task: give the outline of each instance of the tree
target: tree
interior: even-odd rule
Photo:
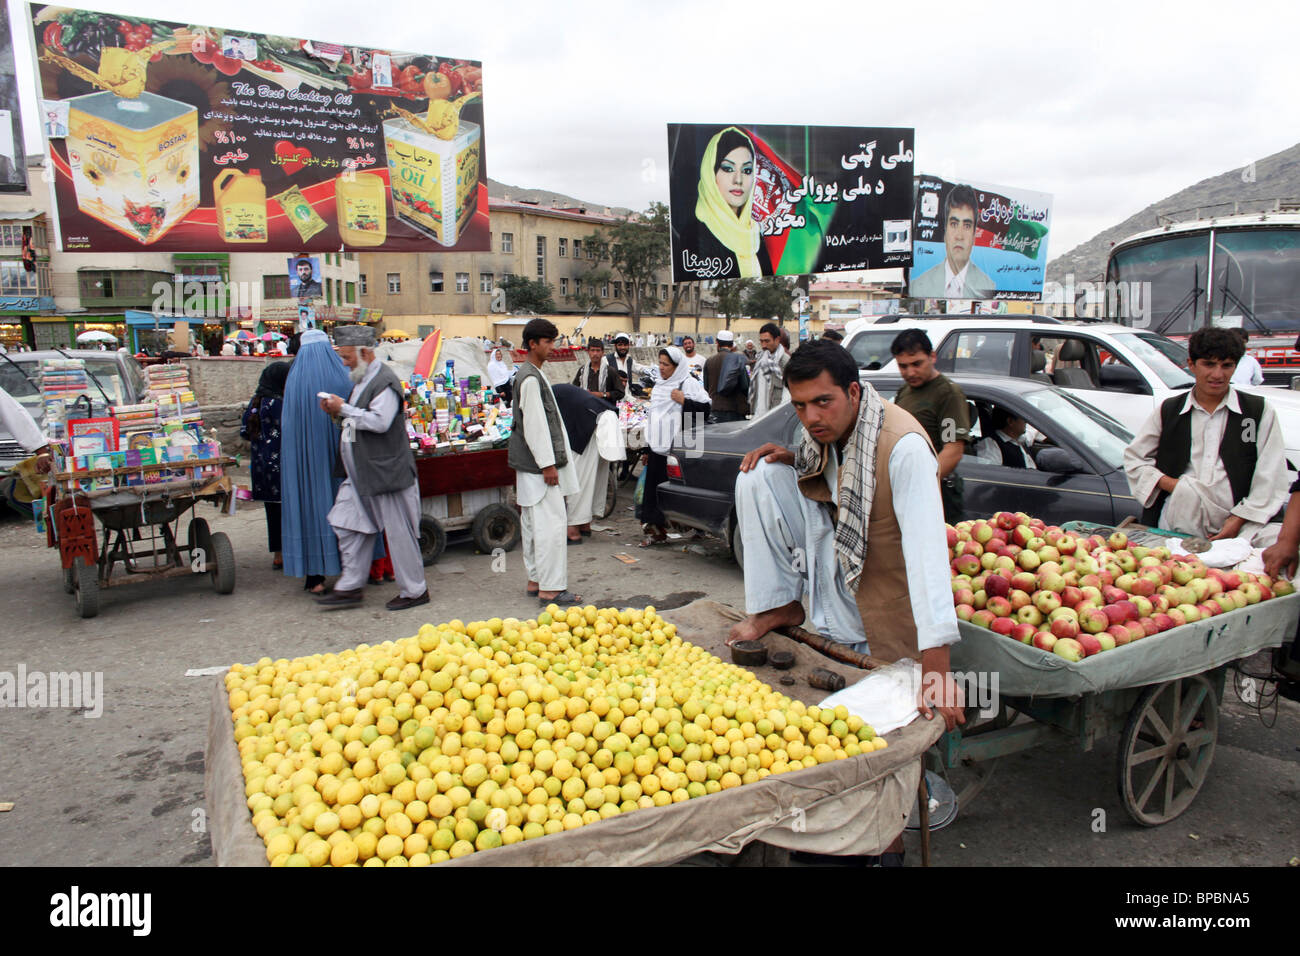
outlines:
[[[795,280],[791,277],[771,276],[753,280],[747,291],[744,302],[746,310],[752,317],[763,319],[774,319],[780,324],[794,318],[793,310],[795,286]]]
[[[606,230],[590,234],[583,241],[588,250],[594,250],[596,264],[584,278],[584,282],[595,284],[613,277],[621,283],[621,295],[615,298],[627,303],[632,332],[640,332],[640,318],[643,311],[658,300],[655,294],[660,273],[669,265],[670,245],[667,206],[656,202],[637,220],[627,217]]]
[[[725,328],[730,329],[732,320],[739,317],[742,313],[747,290],[755,280],[742,278],[717,279],[714,290],[717,298],[717,309],[725,316]]]
[[[525,312],[540,314],[548,314],[556,312],[552,297],[552,287],[541,279],[533,280],[517,275],[509,275],[502,278],[500,285],[504,293],[504,301],[505,311],[510,313]]]

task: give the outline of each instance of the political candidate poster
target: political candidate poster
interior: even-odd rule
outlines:
[[[732,124],[668,124],[673,280],[677,281],[798,274],[907,266],[911,263],[913,149],[914,129]]]

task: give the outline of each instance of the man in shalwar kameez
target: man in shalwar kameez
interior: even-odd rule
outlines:
[[[343,572],[332,591],[318,600],[324,611],[361,604],[378,534],[384,533],[400,592],[385,605],[390,610],[403,610],[430,602],[418,541],[420,505],[416,468],[406,431],[403,388],[395,372],[374,357],[375,331],[367,326],[343,326],[335,329],[335,342],[342,362],[349,368],[354,387],[347,403],[337,394],[321,398],[321,408],[343,420],[340,460],[346,476],[328,517],[338,539]]]

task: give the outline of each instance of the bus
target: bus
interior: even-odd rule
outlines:
[[[1157,227],[1117,242],[1110,251],[1106,271],[1105,315],[1115,321],[1133,326],[1135,315],[1148,330],[1181,339],[1208,325],[1244,328],[1250,335],[1250,352],[1261,362],[1267,384],[1291,385],[1293,377],[1300,376],[1300,199],[1269,199],[1228,202],[1157,216]],[[1111,290],[1124,290],[1124,294],[1109,294]]]

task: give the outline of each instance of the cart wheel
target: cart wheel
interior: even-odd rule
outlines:
[[[193,517],[189,523],[187,534],[187,551],[191,553],[198,547],[202,547],[206,552],[210,550],[210,544],[211,534],[209,526],[206,520],[200,517]]]
[[[97,615],[99,594],[98,566],[94,564],[87,565],[83,557],[76,557],[74,561],[74,566],[71,573],[74,581],[76,607],[80,617],[88,619]]]
[[[63,575],[63,586],[66,593],[71,594],[75,593],[76,585],[73,569],[64,569],[62,573]]]
[[[219,594],[229,594],[235,589],[236,569],[233,547],[228,536],[223,531],[210,535],[207,552],[208,570],[215,591]]]
[[[471,533],[476,546],[483,553],[490,554],[499,548],[505,551],[512,551],[521,540],[521,526],[519,516],[511,509],[501,504],[489,504],[476,514],[472,524]]]
[[[1213,686],[1204,674],[1149,686],[1141,695],[1130,713],[1117,754],[1118,783],[1121,800],[1130,816],[1142,826],[1156,826],[1176,818],[1188,808],[1201,788],[1213,758],[1217,734],[1218,701]]]
[[[420,519],[419,528],[419,546],[424,566],[430,566],[435,563],[437,559],[446,547],[446,534],[443,528],[435,519],[425,516]]]
[[[617,467],[612,466],[608,469],[609,478],[602,508],[599,512],[593,512],[593,517],[604,519],[614,512],[617,501],[617,496],[619,483],[617,471]]]

